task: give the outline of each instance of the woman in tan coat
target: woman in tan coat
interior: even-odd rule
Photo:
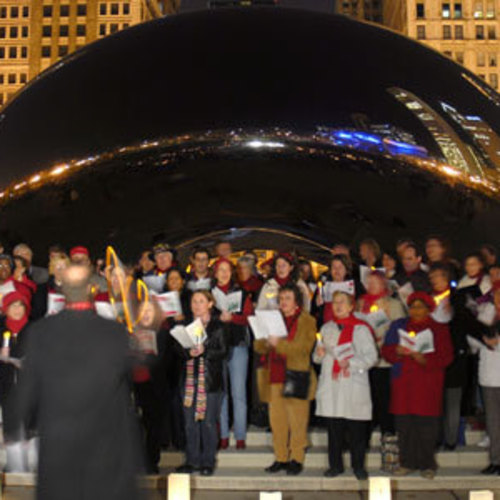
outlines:
[[[280,338],[271,336],[267,339],[256,340],[254,344],[255,351],[262,356],[258,376],[259,394],[261,401],[269,403],[269,413],[272,432],[275,461],[270,467],[266,468],[266,472],[273,473],[286,470],[288,475],[298,475],[302,471],[307,443],[307,431],[310,409],[310,402],[314,397],[317,383],[316,376],[311,364],[311,355],[316,339],[316,320],[301,308],[301,291],[293,284],[286,284],[279,289],[279,307],[284,319],[288,332],[288,338]]]

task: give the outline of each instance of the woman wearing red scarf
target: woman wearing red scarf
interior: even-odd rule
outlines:
[[[260,292],[257,304],[256,309],[275,310],[279,308],[278,299],[278,294],[280,287],[290,283],[294,284],[298,287],[302,294],[301,304],[305,311],[310,312],[310,293],[309,289],[302,279],[299,278],[298,271],[295,260],[291,254],[284,252],[280,252],[275,258],[274,263],[272,277],[266,281]]]
[[[406,316],[402,303],[398,300],[392,297],[384,273],[373,271],[367,279],[367,292],[358,300],[357,309],[361,318],[368,322],[374,330],[377,347],[381,349],[391,322]],[[382,449],[389,437],[395,434],[394,420],[392,415],[389,411],[390,397],[390,363],[381,358],[369,373],[373,410],[372,429],[379,424],[382,437]],[[385,465],[383,462],[383,470]]]
[[[250,336],[247,317],[253,314],[253,305],[249,294],[233,282],[233,265],[227,258],[220,258],[213,264],[213,271],[216,282],[216,286],[211,290],[216,302],[216,307],[220,313],[220,320],[228,325],[229,329],[227,368],[229,376],[233,408],[234,432],[237,449],[244,449],[246,445],[247,417],[247,380],[249,357]],[[225,389],[222,401],[220,420],[220,431],[221,435],[220,448],[227,449],[229,445],[229,419],[227,385],[227,373],[225,379]],[[238,308],[233,308],[230,303],[223,304],[223,300],[227,300],[232,296],[240,297],[240,303]]]
[[[303,469],[306,448],[308,444],[307,436],[310,402],[314,397],[316,386],[316,378],[311,363],[311,353],[314,346],[316,331],[316,322],[313,317],[300,308],[302,293],[294,284],[285,284],[279,291],[279,307],[288,330],[288,336],[285,340],[274,337],[254,341],[254,350],[262,356],[263,366],[260,370],[262,375],[259,379],[259,394],[262,402],[269,402],[269,415],[273,438],[275,461],[265,472],[276,473],[285,469],[288,475],[298,475]],[[296,373],[309,374],[309,386],[305,400],[294,397],[285,397],[283,394],[285,382],[292,371]]]
[[[435,307],[435,300],[424,292],[415,292],[408,297],[409,318],[398,320],[392,323],[382,348],[382,356],[393,365],[391,369],[391,411],[395,416],[396,427],[399,439],[400,457],[400,468],[395,471],[396,476],[406,475],[415,470],[420,470],[422,477],[432,479],[437,468],[434,455],[439,432],[440,417],[442,413],[443,388],[446,367],[453,361],[453,349],[448,326],[434,321],[430,315]],[[419,335],[426,335],[430,332],[434,346],[425,353],[421,352],[415,347],[411,349],[402,344],[406,338],[418,342]]]
[[[323,474],[327,477],[334,477],[344,472],[342,454],[345,431],[349,431],[351,462],[355,476],[361,480],[368,478],[364,463],[367,439],[368,423],[372,417],[372,410],[368,372],[378,359],[378,354],[370,327],[364,322],[353,315],[355,300],[352,295],[337,290],[332,297],[333,319],[321,327],[321,337],[316,347],[313,358],[316,363],[321,364],[321,372],[316,399],[316,415],[326,418],[328,426],[328,439],[329,469]]]
[[[14,407],[14,389],[17,377],[18,366],[14,364],[14,360],[19,360],[23,355],[23,348],[26,344],[25,330],[30,312],[30,303],[26,295],[14,290],[3,297],[3,307],[6,315],[0,326],[0,331],[2,335],[2,347],[1,354],[4,361],[0,361],[0,403],[2,407],[4,438],[6,444],[7,458],[6,471],[11,472],[26,472],[27,461],[23,451],[21,440],[21,425],[15,416]]]

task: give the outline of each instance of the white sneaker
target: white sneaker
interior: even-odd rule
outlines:
[[[490,446],[490,439],[488,435],[486,433],[485,435],[477,444],[477,446],[484,448],[489,448]]]

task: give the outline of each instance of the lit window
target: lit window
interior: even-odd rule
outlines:
[[[16,84],[17,78],[16,79],[16,74],[9,74],[8,77],[8,83],[11,84]]]
[[[443,3],[442,6],[442,18],[450,19],[451,15],[450,3]]]
[[[77,29],[76,30],[77,36],[81,36],[82,37],[86,35],[86,26],[82,24],[78,24],[80,25],[77,25]]]
[[[462,4],[460,3],[454,3],[454,18],[457,19],[461,19],[463,15]]]
[[[460,39],[458,40],[464,39],[464,33],[463,26],[459,25],[458,25],[456,26],[455,27],[455,39]]]
[[[50,5],[44,5],[43,8],[43,17],[52,17],[52,6]]]
[[[50,25],[44,25],[42,28],[42,36],[45,37],[51,37],[52,33],[52,26]]]
[[[86,16],[87,12],[87,8],[86,4],[78,4],[77,7],[77,16]]]
[[[479,40],[484,40],[484,26],[480,25],[478,26],[476,26],[476,39]]]
[[[51,47],[49,46],[42,46],[41,55],[43,58],[47,58],[51,57]]]
[[[23,38],[27,38],[28,36],[28,26],[23,26],[22,29],[22,36]]]
[[[495,18],[495,2],[492,0],[488,0],[487,5],[486,13],[486,17],[489,19]]]
[[[443,25],[443,39],[450,39],[452,38],[451,33],[452,33],[450,25]]]
[[[426,30],[425,26],[421,25],[418,25],[420,26],[417,26],[417,39],[422,40],[422,39],[426,39]]]
[[[68,17],[69,15],[69,9],[70,9],[69,5],[61,5],[60,8],[60,17]]]
[[[494,89],[498,89],[498,75],[493,73],[489,75],[490,83],[490,84]]]
[[[107,4],[105,3],[100,3],[99,10],[100,8],[100,15],[106,15],[107,11]]]
[[[69,29],[68,25],[60,25],[59,30],[59,36],[62,37],[67,37],[69,34]]]
[[[9,58],[13,59],[17,58],[17,47],[9,47]]]
[[[477,0],[475,1],[474,14],[474,18],[479,19],[483,18],[483,0]]]

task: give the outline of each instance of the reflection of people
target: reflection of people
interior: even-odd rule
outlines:
[[[137,431],[131,407],[128,379],[129,363],[129,341],[127,331],[118,323],[100,318],[95,313],[90,298],[90,269],[86,266],[72,265],[63,274],[63,291],[67,301],[66,309],[58,314],[41,320],[29,326],[27,353],[19,385],[19,409],[22,420],[36,423],[40,434],[40,449],[37,491],[37,500],[65,500],[79,498],[130,500],[137,498],[135,479],[140,452]]]

